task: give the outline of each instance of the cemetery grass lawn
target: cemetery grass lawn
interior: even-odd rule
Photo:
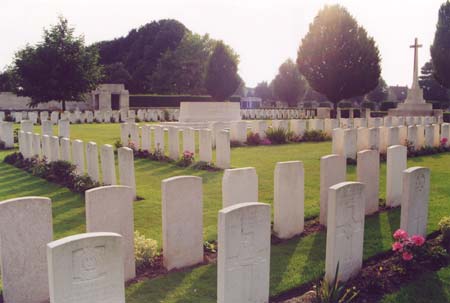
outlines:
[[[430,302],[437,303],[441,303],[450,302],[450,267],[446,267],[436,272],[429,272],[417,278],[419,279],[411,283],[397,292],[386,296],[382,301],[384,303],[426,303]]]
[[[179,175],[195,175],[203,178],[204,189],[204,240],[214,240],[217,236],[217,213],[221,206],[221,184],[222,172],[210,172],[181,168],[171,164],[139,159],[135,161],[137,194],[145,199],[134,203],[136,229],[161,243],[161,181],[166,178]],[[305,169],[305,215],[308,219],[319,215],[319,158],[331,152],[331,142],[233,148],[231,162],[233,167],[255,166],[259,179],[259,202],[273,203],[273,174],[276,162],[282,161],[299,160],[303,161]],[[0,163],[0,200],[29,195],[50,197],[53,202],[54,235],[55,239],[85,231],[84,197],[59,186],[47,182],[6,164]],[[318,279],[324,273],[325,246],[326,235],[324,231],[301,238],[297,238],[271,247],[271,296],[293,288],[303,283]],[[146,302],[216,302],[216,265],[207,265],[181,272],[174,272],[156,279],[140,281],[127,288],[127,302],[135,303]],[[437,230],[437,223],[441,217],[450,213],[450,188],[447,183],[450,177],[450,153],[409,159],[408,166],[425,166],[431,168],[431,190],[428,232]],[[364,259],[391,248],[391,235],[399,226],[399,208],[366,218],[364,250]],[[97,144],[112,144],[120,137],[119,124],[81,124],[71,126],[71,138],[97,142]],[[384,199],[385,185],[385,165],[382,164],[380,172],[380,196]],[[355,180],[355,166],[348,166],[348,180]],[[0,162],[5,157],[9,152],[0,152]]]

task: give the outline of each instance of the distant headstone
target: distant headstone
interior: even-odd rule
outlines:
[[[334,185],[346,181],[346,158],[341,155],[333,154],[331,155],[323,156],[320,160],[320,214],[319,218],[320,224],[325,225],[327,224],[328,195],[328,191],[330,187]]]
[[[58,127],[59,137],[63,137],[70,138],[70,124],[69,120],[59,120],[58,123]]]
[[[275,167],[274,186],[274,232],[279,238],[286,239],[290,238],[303,232],[304,228],[304,169],[302,161],[290,161],[288,162],[278,162]]]
[[[407,147],[399,145],[388,147],[387,151],[386,172],[387,173],[386,180],[386,205],[391,207],[395,207],[400,205],[401,201],[402,191],[403,186],[402,181],[402,175],[403,171],[407,168]]]
[[[408,232],[409,235],[421,235],[425,237],[426,235],[428,212],[430,185],[430,171],[428,168],[420,167],[413,167],[403,171],[403,188],[401,200],[401,217],[400,228]]]
[[[134,198],[136,197],[136,182],[135,178],[134,159],[134,155],[132,149],[126,147],[118,148],[119,177],[120,175],[120,185],[130,186],[133,190]]]
[[[134,247],[134,230],[133,191],[130,187],[122,186],[105,186],[92,189],[85,192],[86,210],[86,232],[113,232],[121,235],[122,237],[124,272],[124,276],[125,282],[136,277]]]
[[[222,184],[222,196],[223,202],[222,207],[224,208],[235,204],[249,202],[253,202],[258,201],[258,177],[255,168],[251,167],[246,168],[226,169],[223,175]]]
[[[116,180],[115,162],[113,146],[109,145],[110,144],[106,144],[101,147],[101,164],[103,180],[103,184],[108,185],[115,185],[117,181]]]
[[[203,262],[203,201],[202,178],[193,176],[181,176],[162,180],[162,213],[163,249],[164,253],[163,258],[164,265],[168,270],[190,266]]]
[[[378,151],[374,150],[364,150],[357,153],[357,180],[365,185],[366,202],[365,209],[365,214],[371,214],[377,212],[379,208],[379,177],[380,157]]]
[[[230,137],[230,132],[226,130],[224,130],[217,133],[216,142],[216,166],[223,169],[227,169],[230,168],[231,164],[231,160]]]
[[[52,122],[48,120],[45,120],[41,122],[42,134],[43,135],[53,136],[53,129]]]
[[[47,267],[47,262],[45,254],[45,245],[53,239],[52,214],[51,199],[40,197],[24,197],[4,201],[0,203],[0,232],[1,246],[0,245],[1,265],[2,289],[4,302],[24,303],[35,302],[47,302],[49,297]]]
[[[225,208],[219,211],[218,235],[218,257],[217,268],[218,272],[217,281],[217,303],[223,303],[252,302],[265,303],[269,301],[270,265],[271,211],[270,205],[261,203],[242,203]]]
[[[75,302],[80,303],[106,302],[125,303],[124,275],[122,249],[122,238],[119,234],[104,232],[73,235],[47,244],[47,251],[50,297],[50,302],[57,303]]]
[[[364,231],[365,212],[364,207],[365,203],[364,184],[357,182],[343,182],[330,187],[329,192],[326,250],[325,278],[330,284],[334,279],[338,263],[339,265],[339,281],[345,281],[358,274],[362,266],[363,253]]]

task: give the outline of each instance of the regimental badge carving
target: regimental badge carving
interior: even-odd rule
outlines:
[[[416,179],[416,183],[415,186],[418,192],[422,192],[424,190],[425,184],[425,175],[422,173],[418,174],[418,175]]]
[[[105,246],[98,246],[96,247],[88,247],[73,251],[72,255],[73,281],[75,283],[79,283],[103,278],[106,274],[105,257]]]

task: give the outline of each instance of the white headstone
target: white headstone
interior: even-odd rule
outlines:
[[[226,169],[223,175],[222,184],[222,196],[223,202],[222,207],[224,208],[236,204],[241,203],[258,201],[258,177],[255,168],[251,167],[246,168]]]
[[[294,119],[296,120],[290,120],[290,129],[294,134],[294,135],[302,137],[304,134],[306,130],[306,120]]]
[[[133,150],[129,148],[125,147],[118,148],[118,158],[119,168],[120,184],[131,187],[133,190],[134,197],[136,197],[136,183],[135,176],[134,161],[134,157]]]
[[[157,150],[161,152],[162,154],[165,151],[164,128],[158,125],[156,126],[154,126],[154,137],[155,147],[155,151]]]
[[[50,302],[55,303],[61,303],[72,302],[83,303],[104,302],[125,303],[125,298],[122,244],[122,237],[114,233],[89,233],[70,236],[47,244],[47,252],[50,294]]]
[[[101,166],[102,170],[103,184],[108,185],[115,185],[117,181],[116,180],[115,162],[113,146],[109,145],[110,144],[106,144],[101,147]]]
[[[210,163],[212,160],[212,134],[211,130],[207,129],[200,129],[199,132],[199,160],[205,162]]]
[[[234,205],[223,209],[219,211],[218,236],[218,267],[217,287],[218,291],[217,298],[217,303],[264,303],[269,302],[270,262],[271,207],[267,204],[257,203],[253,202]]]
[[[195,153],[195,130],[192,128],[186,128],[184,129],[183,130],[183,153],[184,151],[188,151],[194,153]]]
[[[5,142],[5,148],[13,148],[14,146],[14,138],[13,123],[11,122],[0,122],[0,128],[1,126],[0,135],[1,135],[0,139],[4,142]]]
[[[50,152],[49,161],[51,162],[58,161],[60,158],[60,152],[59,139],[57,136],[53,136],[49,138],[50,144]]]
[[[99,180],[99,172],[98,153],[97,144],[94,142],[88,142],[86,146],[87,173],[92,180],[98,182]]]
[[[46,135],[45,135],[43,136],[42,137],[42,153],[43,157],[45,157],[48,162],[50,157],[50,148],[51,150],[50,143],[50,137]],[[20,133],[18,134],[20,135]],[[18,137],[20,138],[20,136]]]
[[[407,168],[407,148],[404,146],[397,145],[387,148],[386,174],[387,172],[386,181],[386,205],[391,207],[395,207],[400,205],[401,201],[402,191],[403,186],[402,181],[402,175],[403,171]]]
[[[426,236],[428,213],[429,196],[430,188],[430,171],[428,168],[420,167],[413,167],[403,171],[403,193],[401,199],[401,217],[400,228],[406,231],[410,236],[415,235],[419,235]]]
[[[328,214],[326,250],[325,279],[330,283],[334,280],[337,266],[339,263],[339,281],[346,281],[350,278],[358,274],[362,266],[363,252],[365,211],[364,210],[365,200],[364,185],[358,182],[343,182],[330,187],[329,192]]]
[[[291,161],[289,162],[278,162],[275,167],[274,184],[274,232],[279,238],[286,239],[290,238],[303,232],[304,228],[304,169],[302,161]]]
[[[21,130],[25,132],[25,133],[29,132],[33,132],[33,122],[29,120],[23,120],[20,122],[21,126]]]
[[[52,214],[51,199],[40,197],[22,197],[0,202],[0,234],[1,246],[0,245],[1,265],[2,289],[4,302],[24,303],[33,302],[46,302],[49,296],[47,268],[47,262],[45,252],[45,245],[53,239]]]
[[[134,248],[134,231],[133,192],[130,187],[122,186],[105,186],[88,190],[85,194],[86,208],[86,232],[112,232],[122,235],[124,270],[124,277],[125,281],[132,279],[136,276]]]
[[[234,121],[232,122],[231,123],[231,128],[230,139],[233,141],[241,142],[242,143],[246,142],[247,138],[247,122],[245,121]]]
[[[177,161],[180,157],[180,152],[179,147],[180,149],[179,136],[179,129],[176,127],[169,127],[168,130],[169,150],[169,157],[173,160]]]
[[[73,163],[76,167],[76,173],[79,175],[84,175],[85,171],[84,149],[84,145],[83,141],[79,140],[74,140],[72,143],[72,153]]]
[[[53,129],[52,122],[47,120],[45,120],[41,122],[42,134],[43,135],[53,136]]]
[[[61,160],[69,162],[71,162],[71,143],[69,138],[62,138],[61,141]]]
[[[346,181],[346,158],[341,155],[333,154],[331,155],[323,156],[320,160],[320,214],[319,218],[320,224],[325,225],[327,224],[328,194],[328,189],[332,186],[339,183]]]
[[[379,177],[380,157],[378,151],[374,150],[364,150],[357,153],[357,180],[365,185],[366,202],[365,209],[365,214],[371,214],[377,212],[379,208]]]
[[[223,169],[227,169],[230,168],[231,164],[231,160],[230,137],[230,132],[226,130],[224,130],[217,133],[216,142],[216,166]]]
[[[146,151],[150,151],[151,149],[151,139],[150,137],[151,133],[151,129],[150,125],[143,125],[141,129],[142,133],[141,132],[142,147],[141,145],[142,150]]]
[[[41,135],[36,133],[34,134],[33,135],[33,140],[32,144],[33,146],[33,155],[37,157],[40,157],[42,152],[41,141]]]
[[[70,124],[69,120],[59,120],[58,123],[58,127],[59,137],[63,137],[70,138]]]
[[[164,265],[168,270],[190,266],[203,262],[203,201],[202,178],[193,176],[181,176],[162,180],[162,210],[163,252],[164,250],[163,259]]]

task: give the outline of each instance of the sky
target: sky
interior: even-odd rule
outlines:
[[[416,36],[423,45],[419,50],[419,67],[430,59],[429,48],[433,40],[439,7],[445,0],[344,0],[338,1],[316,0],[126,0],[0,0],[0,70],[4,69],[11,62],[15,52],[28,44],[34,44],[41,40],[43,29],[58,22],[58,15],[63,15],[76,30],[76,34],[83,34],[87,44],[103,40],[108,40],[125,35],[133,28],[139,27],[154,20],[171,18],[180,21],[193,32],[201,34],[208,34],[215,39],[220,39],[231,46],[240,57],[239,72],[248,87],[252,87],[262,81],[271,81],[276,74],[279,66],[288,58],[296,59],[298,48],[317,12],[326,4],[340,4],[346,7],[350,12],[375,40],[381,53],[382,76],[389,85],[412,85],[413,50],[409,48]]]

